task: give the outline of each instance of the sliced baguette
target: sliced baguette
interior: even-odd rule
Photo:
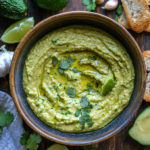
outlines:
[[[145,93],[143,99],[148,102],[150,102],[150,73],[148,73],[147,78],[146,84],[146,88]]]
[[[118,23],[120,24],[125,28],[130,30],[131,28],[128,22],[124,11],[123,14],[120,15],[118,19]],[[150,32],[150,23],[148,27],[146,30],[143,31]]]
[[[143,52],[144,59],[146,67],[146,70],[149,71],[150,71],[150,51],[148,50],[147,50]]]
[[[130,26],[132,30],[137,31],[135,32],[139,33],[147,29],[150,23],[150,14],[148,10],[148,4],[147,0],[122,0],[122,4],[125,12],[126,17]]]

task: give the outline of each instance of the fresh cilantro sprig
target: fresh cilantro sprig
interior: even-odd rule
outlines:
[[[56,65],[58,61],[56,57],[54,56],[52,60],[52,62],[54,65],[55,66]]]
[[[29,134],[28,130],[27,132],[26,130],[24,134],[23,132],[21,139],[20,140],[21,145],[24,145],[27,149],[32,150],[37,150],[39,146],[39,144],[42,140],[41,136],[38,134],[34,132],[33,134]]]
[[[67,95],[73,98],[75,97],[75,89],[71,88],[68,88],[67,91]]]
[[[95,143],[95,144],[84,146],[82,146],[83,150],[90,150],[91,147],[96,148],[98,148],[98,143]]]
[[[117,9],[116,10],[116,16],[114,20],[118,22],[118,20],[119,16],[123,13],[124,9],[123,11],[123,6],[122,5],[118,5]]]
[[[12,123],[14,119],[14,115],[9,112],[8,111],[5,115],[1,110],[0,113],[0,133],[4,132],[3,131],[2,127],[3,127],[11,123],[11,121]]]
[[[96,6],[96,0],[83,0],[82,4],[85,6],[87,6],[87,9],[88,11],[95,10]]]
[[[69,56],[67,59],[67,61],[71,64],[73,64],[76,59],[73,59],[73,58]]]

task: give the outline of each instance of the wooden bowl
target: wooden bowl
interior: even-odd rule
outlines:
[[[97,13],[86,12],[82,11],[77,11],[73,12],[69,12],[56,15],[46,19],[37,24],[37,25],[26,34],[17,47],[12,61],[11,69],[9,78],[10,80],[10,88],[12,97],[17,108],[20,114],[24,120],[31,128],[44,137],[55,142],[67,145],[71,145],[75,146],[93,144],[107,139],[117,133],[121,130],[131,121],[141,104],[145,89],[146,79],[146,74],[144,62],[142,54],[139,47],[134,39],[126,29],[113,20],[107,17]],[[22,73],[25,59],[29,51],[34,44],[42,37],[53,30],[67,25],[71,25],[72,24],[82,24],[94,26],[102,29],[109,33],[118,39],[124,46],[128,52],[133,62],[135,70],[135,87],[129,104],[119,116],[110,123],[103,128],[92,132],[82,133],[74,134],[76,133],[67,133],[61,132],[50,127],[46,125],[37,118],[31,110],[26,100],[22,85]]]

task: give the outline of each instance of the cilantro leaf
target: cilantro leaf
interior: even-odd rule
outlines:
[[[75,67],[71,70],[75,73],[78,73],[80,71]]]
[[[123,6],[121,5],[119,5],[116,10],[116,12],[119,16],[123,13],[124,9],[123,11]]]
[[[26,144],[26,148],[30,150],[37,150],[38,149],[38,145],[42,140],[41,136],[38,134],[34,132],[33,134],[30,134],[29,139],[28,139]]]
[[[86,146],[82,146],[83,150],[90,150],[91,146],[92,145],[88,145]]]
[[[62,59],[59,65],[60,68],[64,70],[68,69],[70,66],[71,65],[67,62],[69,61],[63,60]]]
[[[52,62],[54,65],[55,66],[56,65],[58,61],[56,57],[54,56],[52,60]]]
[[[68,111],[64,114],[66,115],[70,114],[70,111]]]
[[[83,0],[82,4],[88,7],[87,8],[88,11],[95,10],[96,6],[96,0]]]
[[[89,87],[88,88],[89,92],[95,93],[96,92],[93,88]]]
[[[28,133],[30,132],[26,131],[21,135],[20,141],[21,145],[26,145],[28,139],[30,134]]]
[[[67,61],[71,64],[73,64],[76,59],[74,59],[69,56],[67,59]]]
[[[90,145],[94,148],[98,148],[98,144],[100,143],[97,143]]]
[[[1,126],[0,127],[0,135],[3,131],[3,130]]]
[[[88,98],[86,97],[82,97],[81,100],[81,104],[83,108],[84,108],[88,106]]]
[[[75,98],[75,89],[72,88],[68,88],[67,91],[67,95],[73,98],[74,96]]]
[[[55,39],[57,40],[52,41],[53,45],[56,45],[56,42],[60,39]]]
[[[118,22],[119,15],[116,14],[116,16],[114,20],[117,22]]]
[[[80,110],[76,110],[75,115],[75,117],[78,117],[80,114]]]
[[[62,75],[64,72],[65,71],[60,68],[58,68],[58,72]]]
[[[1,112],[0,113],[0,126],[2,127],[7,125],[11,123],[11,121],[12,123],[14,119],[14,115],[9,112],[8,112],[5,114]]]

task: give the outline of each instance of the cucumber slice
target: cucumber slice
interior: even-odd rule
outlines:
[[[51,145],[48,149],[47,147],[47,150],[69,150],[65,145],[55,144]]]
[[[129,131],[129,135],[135,140],[141,144],[144,145],[150,145],[150,106],[148,107],[139,115],[135,121],[135,122],[132,127]]]

